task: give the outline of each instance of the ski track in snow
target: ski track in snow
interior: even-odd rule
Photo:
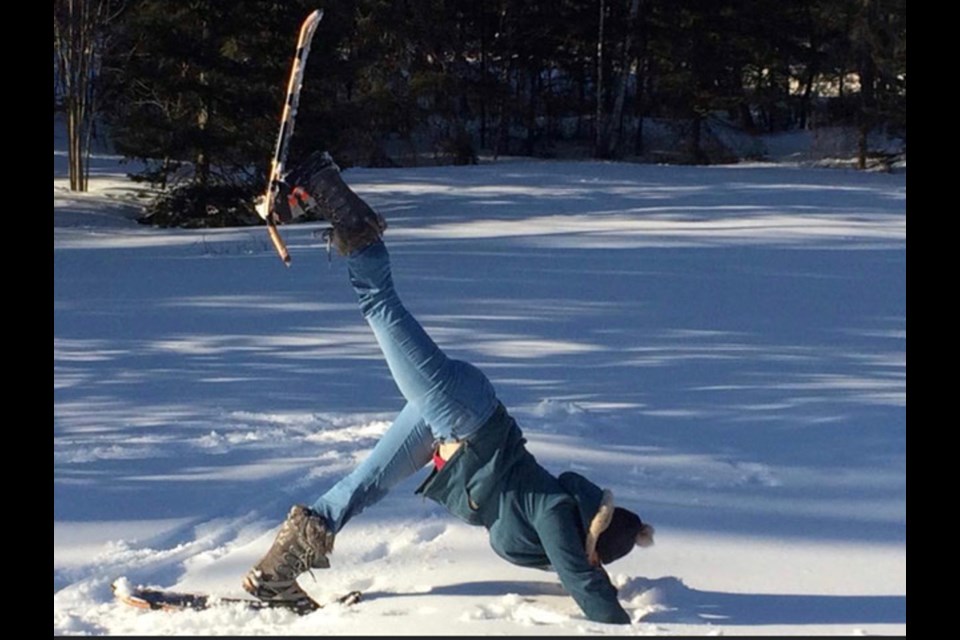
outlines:
[[[92,194],[66,192],[55,150],[54,203],[54,633],[65,635],[424,635],[441,623],[447,635],[905,634],[905,242],[905,179],[888,175],[771,166],[659,167],[587,162],[508,162],[477,167],[347,171],[344,177],[390,218],[389,239],[401,294],[439,342],[488,372],[545,467],[588,474],[657,527],[657,544],[608,567],[634,623],[626,628],[587,622],[552,573],[514,568],[491,553],[483,531],[461,524],[412,493],[424,472],[405,482],[338,535],[331,569],[300,580],[321,601],[357,588],[367,597],[354,607],[332,606],[308,616],[230,607],[175,614],[134,610],[113,602],[113,581],[239,596],[242,575],[266,550],[291,503],[312,501],[367,455],[402,403],[342,279],[342,263],[327,263],[309,224],[283,229],[295,266],[283,271],[260,230],[157,231],[132,223],[135,192],[112,157],[95,157]]]

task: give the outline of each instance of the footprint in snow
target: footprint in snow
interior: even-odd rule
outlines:
[[[440,523],[431,524],[425,525],[415,532],[414,543],[421,543],[433,541],[445,533],[447,529],[447,525]]]
[[[366,562],[373,562],[381,559],[389,555],[390,549],[388,543],[378,543],[375,547],[361,555],[361,561]]]

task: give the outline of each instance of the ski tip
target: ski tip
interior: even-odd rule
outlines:
[[[121,576],[111,583],[111,589],[116,597],[123,597],[130,596],[134,590],[133,586],[125,576]]]

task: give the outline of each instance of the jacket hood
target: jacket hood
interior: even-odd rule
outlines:
[[[609,527],[614,511],[614,503],[612,491],[601,488],[583,476],[574,472],[568,471],[559,475],[558,480],[565,491],[571,495],[576,501],[585,530],[585,551],[588,558],[592,561],[594,557],[597,541],[602,533]]]

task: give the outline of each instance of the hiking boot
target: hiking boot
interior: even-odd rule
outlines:
[[[242,588],[261,600],[296,604],[313,603],[312,599],[300,588],[296,581],[299,575],[313,568],[329,568],[329,561],[326,556],[333,548],[334,534],[329,531],[324,521],[316,512],[302,505],[295,505],[290,511],[269,551],[245,576]]]
[[[331,223],[332,229],[327,235],[330,243],[336,247],[341,255],[346,255],[363,248],[380,239],[387,226],[386,221],[352,190],[342,179],[339,168],[327,152],[314,152],[305,161],[286,176],[285,181],[291,188],[290,197],[293,204],[307,211],[317,207],[322,217]]]

